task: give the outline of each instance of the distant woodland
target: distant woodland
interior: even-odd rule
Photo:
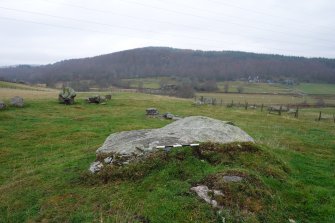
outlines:
[[[238,80],[245,80],[251,77],[261,81],[271,81],[276,82],[288,80],[296,82],[314,82],[335,83],[335,59],[295,57],[230,51],[210,51],[186,50],[161,47],[148,47],[129,50],[88,58],[66,60],[52,64],[39,66],[22,65],[13,67],[0,68],[0,78],[5,80],[18,81],[22,81],[32,83],[47,83],[47,85],[52,86],[60,82],[74,82],[87,81],[87,83],[93,83],[97,86],[106,87],[112,85],[121,85],[122,79],[129,78],[160,76],[168,76],[178,78],[185,81],[198,81],[202,82],[211,81]]]

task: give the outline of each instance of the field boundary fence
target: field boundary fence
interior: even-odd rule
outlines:
[[[307,108],[318,108],[335,107],[335,104],[325,104],[321,105],[309,103],[298,103],[292,104],[289,103],[285,104],[275,103],[271,104],[267,103],[249,103],[246,100],[244,103],[238,102],[234,102],[234,100],[229,101],[225,101],[219,98],[199,96],[195,96],[194,99],[194,105],[199,106],[203,105],[220,106],[224,106],[228,108],[239,108],[247,110],[258,110],[266,112],[272,114],[282,115],[283,113],[294,116],[296,118],[298,118],[300,109]],[[332,120],[335,124],[335,113],[331,114],[321,111],[319,111],[318,115],[315,119],[316,121],[327,120]]]

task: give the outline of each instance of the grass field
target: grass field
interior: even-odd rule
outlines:
[[[138,88],[140,85],[141,82],[144,85],[141,87],[145,88],[149,88],[156,89],[160,88],[160,83],[162,82],[170,84],[176,84],[176,81],[168,77],[154,77],[152,78],[141,78],[127,79],[123,79],[123,81],[126,81],[130,83],[130,87],[134,88]]]
[[[258,180],[252,181],[248,189],[254,214],[239,212],[240,199],[247,194],[231,194],[234,198],[230,204],[231,211],[222,213],[228,222],[238,222],[244,219],[236,214],[250,216],[245,219],[249,222],[288,222],[288,218],[299,222],[335,222],[335,182],[334,178],[335,150],[335,128],[332,120],[315,121],[319,110],[310,109],[301,111],[298,120],[286,115],[280,116],[263,113],[257,110],[232,109],[216,106],[193,106],[191,100],[141,94],[118,93],[105,105],[86,104],[83,100],[84,95],[79,94],[76,105],[70,106],[59,105],[55,97],[38,100],[27,99],[25,108],[10,108],[0,113],[0,222],[141,222],[141,218],[153,222],[220,222],[214,210],[189,190],[191,186],[212,174],[224,171],[238,171],[248,174]],[[157,107],[161,113],[168,111],[182,116],[203,115],[219,119],[232,121],[251,135],[256,140],[261,152],[257,155],[250,153],[239,153],[234,155],[224,163],[216,164],[195,158],[189,148],[173,152],[168,157],[169,162],[155,162],[156,168],[149,170],[140,178],[116,177],[105,184],[86,175],[89,164],[95,159],[95,151],[110,133],[127,130],[162,127],[171,121],[144,117],[144,112],[147,107]],[[322,111],[327,114],[333,114],[335,109],[327,108]],[[257,182],[261,186],[255,188],[252,182]],[[133,175],[125,170],[124,174]]]
[[[277,93],[285,94],[290,93],[294,93],[294,89],[288,87],[280,84],[276,84],[258,83],[249,83],[238,81],[229,81],[227,82],[219,82],[218,85],[219,91],[224,92],[224,85],[228,83],[228,92],[233,93],[237,93],[238,91],[237,90],[238,86],[243,86],[243,92],[246,93],[272,93],[270,94]]]
[[[335,95],[335,85],[333,84],[324,84],[306,83],[302,83],[298,85],[297,84],[296,89],[297,89],[308,94],[331,94]]]

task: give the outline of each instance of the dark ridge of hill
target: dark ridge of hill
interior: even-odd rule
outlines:
[[[271,80],[290,79],[298,81],[311,82],[322,82],[335,83],[335,59],[317,58],[310,58],[263,54],[233,51],[206,51],[178,49],[163,47],[146,47],[87,58],[66,60],[52,64],[40,66],[33,66],[25,65],[0,69],[0,78],[10,80],[15,79],[30,82],[42,82],[51,84],[62,81],[94,80],[98,83],[111,83],[117,79],[135,77],[164,76],[170,76],[204,80],[204,79],[227,80],[234,80],[251,76],[259,76],[260,79],[267,80]]]

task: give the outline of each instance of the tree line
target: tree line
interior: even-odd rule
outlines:
[[[320,82],[335,83],[335,59],[294,57],[288,56],[261,54],[230,51],[209,51],[185,50],[161,47],[148,47],[123,51],[89,58],[65,60],[52,64],[40,66],[35,66],[23,65],[14,67],[0,68],[0,78],[8,80],[15,80],[33,83],[47,83],[47,85],[52,86],[56,83],[70,81],[74,82],[83,81],[87,81],[101,87],[108,86],[112,84],[119,85],[124,85],[121,79],[128,78],[162,76],[177,77],[208,84],[207,86],[196,86],[199,88],[203,87],[207,88],[211,88],[211,82],[245,79],[251,76],[256,76],[263,81],[282,81],[288,79],[300,82]]]

